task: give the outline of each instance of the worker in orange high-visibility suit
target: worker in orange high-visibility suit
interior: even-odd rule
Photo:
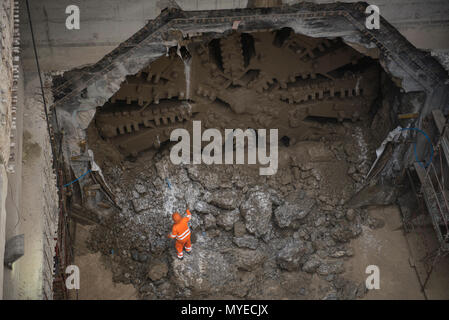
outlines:
[[[190,230],[188,224],[191,218],[191,212],[187,208],[185,217],[181,217],[181,215],[177,212],[173,213],[172,218],[174,222],[171,234],[167,237],[172,238],[176,238],[175,247],[177,251],[177,255],[179,259],[183,259],[183,250],[185,247],[186,253],[190,253],[192,249],[191,246],[191,235]]]

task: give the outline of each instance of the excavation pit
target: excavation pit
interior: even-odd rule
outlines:
[[[174,47],[147,67],[126,79],[118,90],[97,112],[88,129],[88,143],[117,201],[119,211],[105,210],[100,215],[102,224],[93,231],[89,244],[93,251],[100,251],[111,260],[114,280],[135,285],[142,298],[294,298],[321,298],[328,295],[344,299],[362,297],[365,293],[363,284],[344,278],[344,263],[353,255],[349,242],[362,232],[362,226],[373,222],[364,210],[348,208],[345,204],[361,189],[374,158],[376,146],[389,129],[387,116],[379,112],[393,85],[376,60],[364,56],[339,39],[312,38],[296,34],[285,28],[277,31],[247,34],[235,32],[221,38],[205,41],[193,41],[178,50]],[[256,165],[172,164],[169,153],[175,142],[169,140],[172,130],[183,128],[192,133],[192,121],[200,121],[204,127],[222,130],[229,128],[275,128],[279,130],[279,169],[275,175],[261,176]],[[184,212],[187,207],[192,211],[193,254],[178,262],[173,244],[166,236],[170,232],[172,212]],[[155,280],[154,273],[161,268],[166,271]]]
[[[441,93],[438,78],[441,70],[408,43],[385,21],[382,26],[392,32],[375,34],[357,29],[364,17],[359,4],[302,5],[265,9],[246,9],[242,11],[184,12],[174,8],[163,11],[160,16],[95,65],[66,73],[55,81],[55,97],[59,118],[65,130],[64,153],[75,178],[94,167],[92,174],[71,187],[71,208],[79,220],[93,226],[88,243],[92,251],[101,253],[112,271],[114,281],[133,285],[143,299],[225,298],[356,299],[366,295],[365,281],[352,277],[347,267],[354,255],[350,241],[383,225],[385,221],[371,215],[365,206],[391,203],[393,197],[384,196],[389,190],[398,191],[390,185],[407,164],[409,144],[389,143],[374,167],[376,151],[390,132],[399,125],[406,127],[414,124],[414,119],[399,120],[397,114],[428,113],[429,100]],[[183,128],[192,136],[193,121],[200,121],[204,129],[278,129],[278,171],[272,175],[259,175],[259,165],[237,164],[173,164],[169,153],[177,141],[169,141],[173,130]],[[192,211],[193,253],[178,262],[173,244],[169,238],[172,211],[184,212],[187,207]],[[365,197],[372,194],[376,184],[381,186],[375,197]],[[209,146],[206,141],[200,146],[204,150]]]

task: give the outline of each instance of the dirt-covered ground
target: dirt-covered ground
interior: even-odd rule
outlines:
[[[312,299],[351,299],[363,297],[366,293],[364,282],[355,282],[344,277],[345,263],[354,253],[348,242],[360,235],[363,227],[370,228],[382,227],[382,221],[369,215],[367,211],[346,208],[345,204],[360,186],[373,160],[374,150],[368,142],[372,140],[363,123],[346,122],[342,124],[328,122],[315,125],[331,133],[317,141],[303,141],[292,145],[279,147],[279,170],[274,176],[259,176],[259,165],[172,165],[169,156],[169,148],[156,152],[149,152],[131,161],[107,163],[107,154],[100,160],[107,180],[119,200],[122,211],[104,218],[103,224],[94,228],[88,241],[88,248],[94,252],[101,251],[113,273],[113,280],[125,284],[133,284],[143,299],[191,298]],[[172,226],[171,214],[175,211],[183,212],[189,207],[193,214],[191,223],[193,252],[180,261],[176,258],[173,240],[166,238]],[[100,147],[91,136],[90,143],[97,155],[101,156]]]

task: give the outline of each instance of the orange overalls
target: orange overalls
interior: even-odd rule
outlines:
[[[175,222],[172,229],[172,233],[169,236],[176,239],[175,247],[177,251],[178,258],[181,259],[183,258],[183,248],[185,247],[186,252],[191,252],[191,235],[190,230],[188,226],[188,222],[189,222],[191,218],[191,214],[188,208],[186,211],[187,214],[186,217],[182,217],[178,212],[173,213],[172,217]]]

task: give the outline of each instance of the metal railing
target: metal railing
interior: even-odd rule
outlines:
[[[434,202],[438,210],[429,210],[434,226],[436,232],[442,248],[444,251],[449,250],[449,242],[448,244],[449,234],[448,220],[449,214],[449,206],[445,188],[440,180],[439,176],[443,177],[442,176],[443,170],[442,161],[439,163],[441,164],[440,173],[438,173],[433,163],[430,164],[425,171],[426,175],[427,183],[423,185],[423,189],[427,185],[429,190],[425,190],[425,192],[431,191],[433,195]],[[440,155],[441,158],[441,152]]]

